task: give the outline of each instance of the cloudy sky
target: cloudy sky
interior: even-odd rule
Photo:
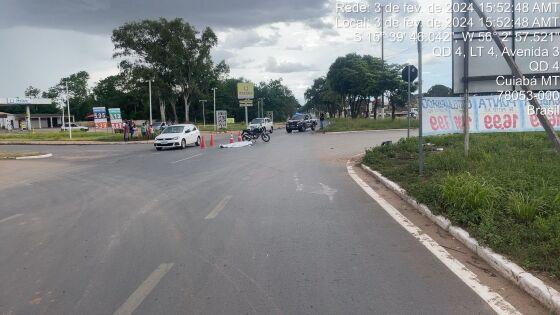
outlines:
[[[116,60],[112,59],[113,47],[110,38],[111,30],[129,20],[163,17],[171,18],[180,17],[200,28],[210,25],[219,36],[219,45],[212,54],[216,60],[225,60],[231,66],[231,76],[241,76],[254,81],[282,78],[302,103],[303,94],[314,78],[325,75],[330,65],[337,57],[351,52],[381,56],[380,43],[354,39],[356,31],[365,35],[379,31],[372,24],[366,29],[345,28],[340,21],[368,16],[374,24],[377,13],[357,14],[336,14],[336,0],[162,0],[158,1],[144,0],[0,0],[0,70],[0,97],[22,96],[26,87],[30,84],[44,90],[57,83],[60,78],[81,70],[89,71],[93,83],[104,77],[118,72]],[[431,51],[431,45],[427,45],[425,53],[425,83],[428,87],[436,83],[451,84],[451,60],[447,58],[435,58]],[[385,53],[387,61],[391,63],[416,63],[416,44],[408,39],[398,43],[387,39]],[[445,3],[445,0],[392,0],[385,3],[397,3],[422,4],[423,12],[418,14],[407,14],[403,12],[388,14],[401,21],[406,18],[428,22],[434,16],[427,13],[426,7],[432,3]],[[415,28],[406,28],[401,24],[399,30],[411,33]],[[448,16],[444,14],[437,18],[444,19]]]

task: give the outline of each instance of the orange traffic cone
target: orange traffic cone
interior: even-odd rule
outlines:
[[[214,147],[215,145],[214,135],[212,132],[210,140],[210,147]]]
[[[201,149],[205,149],[206,148],[204,136],[201,136],[201,140],[200,147]]]
[[[238,142],[242,142],[242,138],[241,133],[239,130],[237,140]]]
[[[233,134],[230,134],[230,142],[229,140],[230,144],[234,143],[234,141]]]

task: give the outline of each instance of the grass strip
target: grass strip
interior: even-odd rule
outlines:
[[[368,150],[363,162],[398,183],[419,201],[429,206],[433,212],[448,217],[454,224],[464,227],[483,244],[507,256],[529,270],[546,273],[556,279],[560,279],[560,158],[553,149],[544,133],[516,133],[506,134],[472,135],[470,156],[464,157],[462,135],[455,135],[427,138],[425,176],[421,178],[418,173],[418,138],[404,139],[393,145]]]

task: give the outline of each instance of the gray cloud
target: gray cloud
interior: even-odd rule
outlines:
[[[274,30],[274,34],[265,36],[259,34],[254,30],[242,30],[238,31],[233,31],[229,33],[225,41],[221,47],[228,49],[240,49],[248,47],[264,47],[273,46],[277,44],[279,37],[278,30]]]
[[[286,50],[297,51],[301,51],[305,48],[304,47],[303,45],[295,45],[293,46],[288,46],[285,48]]]
[[[300,21],[325,16],[329,11],[326,4],[327,0],[286,0],[282,1],[272,0],[230,0],[226,1],[216,0],[162,0],[158,1],[148,0],[1,0],[0,23],[0,28],[23,26],[40,27],[73,30],[90,33],[107,33],[117,26],[127,21],[146,18],[165,17],[171,18],[182,17],[196,26],[210,26],[220,28],[242,28],[278,22]]]
[[[316,69],[312,66],[296,62],[288,62],[290,61],[279,62],[273,57],[269,57],[265,65],[265,71],[272,73],[290,73],[308,71],[313,71]]]

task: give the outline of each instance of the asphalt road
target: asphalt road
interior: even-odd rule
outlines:
[[[181,150],[157,152],[149,145],[36,147],[4,146],[3,150],[49,151],[55,154],[53,159],[38,161],[0,161],[0,172],[4,172],[0,189],[0,314],[243,314],[251,313],[312,314],[484,314],[493,312],[482,300],[395,222],[353,182],[346,172],[345,162],[348,157],[382,141],[399,139],[405,132],[384,132],[329,135],[275,132],[270,143],[258,142],[254,147],[235,149]]]

